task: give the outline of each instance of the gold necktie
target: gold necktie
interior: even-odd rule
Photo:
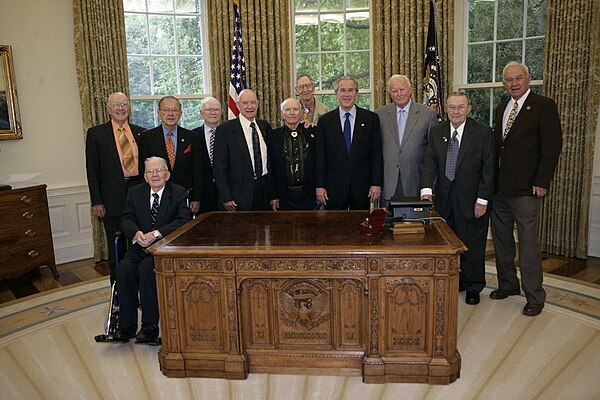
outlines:
[[[172,138],[172,131],[168,131],[168,136],[166,142],[166,148],[170,165],[171,167],[171,171],[174,167],[175,159],[175,151],[174,144]]]
[[[119,127],[117,131],[118,133],[118,140],[121,151],[123,161],[123,165],[126,170],[135,175],[135,160],[132,149],[131,144],[128,139],[126,135],[124,127]]]

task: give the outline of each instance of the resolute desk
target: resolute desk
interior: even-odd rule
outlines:
[[[162,372],[168,377],[212,377],[244,380],[250,372],[268,373],[346,375],[361,375],[366,383],[409,382],[448,384],[459,378],[461,361],[457,346],[457,315],[459,256],[466,248],[444,222],[427,224],[424,234],[393,236],[389,230],[373,236],[360,235],[355,227],[368,216],[366,211],[311,211],[307,212],[216,212],[202,215],[151,247],[155,259],[162,339],[159,361]]]

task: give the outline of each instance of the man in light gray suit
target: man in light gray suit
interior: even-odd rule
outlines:
[[[412,86],[410,81],[406,75],[392,75],[388,81],[388,90],[390,97],[393,102],[376,110],[380,120],[382,137],[384,164],[384,182],[381,205],[385,207],[393,195],[408,196],[420,196],[420,172],[422,160],[428,144],[428,136],[430,128],[438,124],[436,112],[432,108],[411,101]]]

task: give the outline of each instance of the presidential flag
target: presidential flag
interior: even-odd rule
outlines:
[[[424,104],[437,110],[438,120],[442,121],[443,116],[443,95],[440,62],[438,53],[437,30],[437,21],[435,5],[435,0],[430,0],[430,15],[424,65],[424,77],[423,81],[424,99]]]
[[[237,1],[233,0],[234,20],[234,37],[230,69],[230,82],[228,96],[228,118],[233,119],[237,117],[239,113],[237,106],[240,92],[246,87],[246,72],[242,41],[241,24],[241,20]]]

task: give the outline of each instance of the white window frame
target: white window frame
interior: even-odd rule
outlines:
[[[157,115],[158,107],[158,101],[163,97],[169,95],[173,95],[179,100],[201,100],[206,97],[211,96],[211,84],[210,53],[208,35],[208,22],[206,1],[199,0],[200,8],[199,14],[176,11],[176,0],[171,0],[174,12],[162,12],[132,11],[124,10],[124,15],[141,15],[146,17],[146,31],[149,35],[150,29],[148,16],[161,16],[174,17],[176,22],[177,16],[199,16],[202,22],[200,28],[201,32],[203,77],[204,87],[204,92],[200,93],[186,94],[174,93],[155,95],[130,95],[130,101],[153,101],[153,115],[155,126],[159,123]],[[143,54],[127,53],[127,60],[129,56],[138,57],[149,57],[150,67],[150,87],[153,87],[154,75],[153,60],[165,57],[164,55]],[[179,55],[178,50],[177,24],[175,23],[173,28],[175,47],[175,54],[167,57],[184,58],[193,57],[198,55]],[[177,77],[177,87],[181,88],[179,68],[179,62],[176,63]],[[147,2],[149,0],[144,0],[146,4],[146,10],[148,9]],[[184,113],[183,119],[185,119]]]
[[[354,9],[350,11],[342,10],[344,17],[344,23],[346,22],[347,14],[362,13],[367,12],[369,15],[369,46],[367,50],[352,50],[347,52],[346,33],[344,29],[343,49],[338,51],[320,51],[301,53],[304,54],[343,54],[344,60],[344,75],[346,75],[347,55],[349,53],[369,53],[369,76],[370,88],[359,87],[359,96],[367,96],[372,109],[374,100],[373,95],[373,66],[374,62],[373,58],[372,43],[372,35],[373,23],[371,9],[371,2],[369,1],[368,8]],[[320,24],[322,14],[339,13],[341,10],[331,11],[320,11],[320,8],[314,12],[303,11],[296,13],[294,4],[294,0],[289,0],[290,8],[292,15],[290,22],[290,27],[291,59],[292,63],[291,74],[291,92],[295,94],[295,84],[298,73],[304,73],[307,71],[296,71],[297,62],[296,53],[296,34],[295,30],[296,22],[296,15],[316,15],[318,27]],[[333,89],[321,90],[320,81],[317,85],[314,92],[315,96],[326,95],[336,95]],[[319,67],[321,82],[323,77],[321,61],[319,61]],[[321,47],[321,36],[319,32],[318,38],[319,44],[319,50]]]

